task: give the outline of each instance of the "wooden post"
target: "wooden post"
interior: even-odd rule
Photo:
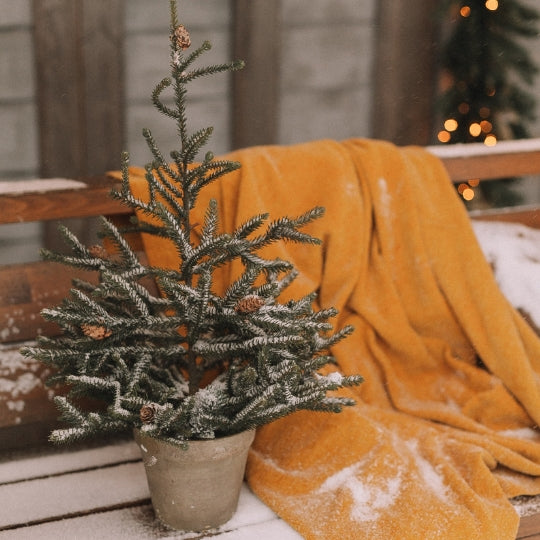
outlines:
[[[41,177],[64,177],[75,178],[98,174],[119,166],[123,142],[124,125],[123,90],[123,0],[33,0],[35,57],[36,61],[36,83],[39,126],[40,170]],[[46,244],[55,247],[56,227],[52,228],[50,235],[46,233]],[[87,226],[70,223],[70,227],[79,235],[86,231]]]
[[[281,0],[234,0],[233,57],[245,61],[246,67],[233,75],[233,93],[232,146],[236,148],[263,144],[271,144],[277,142],[278,130],[279,90],[280,76],[280,22]]]
[[[400,144],[414,144],[425,145],[431,142],[435,88],[436,47],[437,43],[435,18],[437,3],[432,0],[411,0],[407,2],[397,2],[393,0],[379,0],[376,35],[376,55],[374,61],[374,103],[372,120],[373,136]]]

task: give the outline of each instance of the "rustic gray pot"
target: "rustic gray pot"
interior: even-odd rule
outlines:
[[[173,529],[191,531],[200,531],[216,527],[228,521],[236,511],[239,495],[243,480],[248,451],[255,435],[255,429],[226,437],[206,440],[190,441],[186,449],[146,435],[135,428],[134,437],[141,450],[153,506],[158,519]]]

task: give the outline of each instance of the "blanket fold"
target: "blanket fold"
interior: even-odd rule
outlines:
[[[287,243],[271,247],[271,254],[294,262],[301,275],[286,294],[297,297],[317,289],[319,308],[337,307],[337,326],[352,324],[356,331],[332,350],[343,373],[364,375],[365,384],[347,391],[358,403],[338,415],[299,412],[260,429],[249,458],[247,476],[253,491],[306,538],[411,539],[424,538],[502,540],[515,538],[519,520],[508,499],[519,494],[540,494],[540,339],[502,295],[477,242],[467,216],[440,161],[418,147],[399,148],[380,141],[355,139],[343,142],[321,141],[286,147],[258,147],[235,152],[225,157],[242,162],[241,169],[204,189],[199,200],[200,223],[210,197],[218,200],[222,230],[230,230],[258,212],[269,212],[272,218],[299,215],[317,204],[327,208],[324,218],[309,225],[309,232],[323,240],[322,248]],[[153,264],[177,265],[176,255],[167,250],[167,241],[145,237],[147,255]],[[142,193],[141,170],[132,169],[132,187],[136,195]],[[221,275],[223,288],[240,270],[233,266]]]

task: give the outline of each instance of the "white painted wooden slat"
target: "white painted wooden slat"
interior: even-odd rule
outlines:
[[[103,512],[4,531],[0,531],[0,540],[26,540],[36,538],[43,540],[74,539],[81,540],[146,540],[154,538],[168,538],[178,540],[193,540],[201,537],[201,533],[187,533],[168,530],[157,522],[150,504]],[[212,536],[229,540],[276,540],[297,540],[302,537],[279,518],[250,491],[244,483],[240,496],[238,510],[231,520],[218,529],[211,532]]]
[[[95,510],[109,508],[124,504],[132,504],[149,498],[149,494],[144,469],[142,462],[137,462],[80,472],[22,482],[0,485],[0,528],[23,524]]]
[[[9,459],[0,463],[0,485],[7,482],[13,482],[54,475],[110,465],[140,459],[140,450],[134,441],[128,441],[106,446],[76,451],[63,449],[52,450],[50,454],[46,455],[41,454],[34,457],[26,457],[18,459]]]
[[[271,521],[255,524],[247,526],[219,535],[220,540],[278,540],[301,540],[303,537],[295,531],[286,523],[278,518]]]

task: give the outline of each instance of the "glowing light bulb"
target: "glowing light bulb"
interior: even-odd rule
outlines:
[[[480,181],[480,179],[478,178],[474,179],[470,179],[466,182],[472,187],[476,187],[479,185]]]
[[[468,6],[462,6],[460,10],[460,15],[465,18],[470,16],[471,12],[471,8]]]
[[[492,129],[492,123],[486,120],[484,120],[480,122],[480,124],[481,128],[484,133],[490,133]]]
[[[489,135],[487,135],[484,141],[484,145],[489,146],[495,146],[497,143],[497,139],[495,135],[491,134]]]
[[[474,137],[475,137],[479,136],[482,130],[480,124],[475,122],[476,123],[472,123],[469,127],[469,133]]]
[[[452,132],[456,130],[458,126],[458,122],[454,119],[448,119],[444,122],[444,126],[447,131]]]
[[[488,0],[485,2],[485,6],[488,10],[493,11],[494,11],[498,9],[498,0]]]
[[[441,130],[437,135],[438,140],[443,143],[446,143],[450,141],[451,136],[449,132],[444,130]]]
[[[475,195],[474,190],[468,187],[463,191],[462,196],[466,201],[471,201],[474,197]]]

